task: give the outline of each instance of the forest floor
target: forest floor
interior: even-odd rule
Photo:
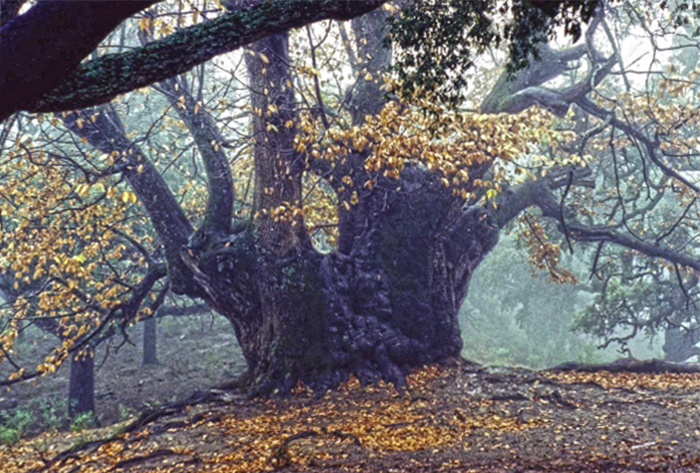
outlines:
[[[367,472],[500,471],[507,472],[645,472],[650,471],[681,472],[700,471],[700,373],[642,373],[599,371],[536,371],[514,368],[485,367],[463,362],[450,367],[427,367],[410,376],[408,390],[402,394],[385,385],[363,387],[351,380],[343,388],[317,399],[302,388],[289,400],[251,400],[240,394],[215,389],[200,393],[186,401],[155,408],[130,421],[110,427],[74,434],[46,434],[0,450],[2,472],[32,471],[73,473],[94,472],[331,472],[336,471]]]
[[[107,425],[122,421],[146,408],[188,397],[196,391],[229,381],[245,369],[245,363],[230,325],[222,317],[199,317],[163,318],[158,325],[158,365],[141,366],[142,327],[132,328],[128,342],[119,336],[101,345],[96,353],[95,394],[97,417],[100,425]],[[69,423],[66,417],[69,373],[69,363],[64,363],[56,373],[19,384],[0,392],[0,429],[20,413],[29,421],[24,434],[33,435],[46,430],[66,428]],[[32,371],[56,345],[55,339],[35,330],[26,334],[13,352],[13,360]],[[0,379],[6,379],[13,367],[5,362],[0,368]]]

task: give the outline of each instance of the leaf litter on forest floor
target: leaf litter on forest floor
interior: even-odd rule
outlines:
[[[622,388],[631,389],[644,388],[664,390],[670,389],[693,390],[700,390],[700,374],[696,373],[614,373],[609,371],[591,372],[570,371],[561,373],[547,373],[546,376],[561,383],[594,383],[606,389],[613,388]]]
[[[71,473],[119,471],[156,472],[373,471],[488,471],[535,467],[539,471],[618,471],[645,466],[639,471],[650,471],[651,467],[692,471],[698,464],[697,443],[700,439],[695,375],[661,375],[618,373],[537,373],[520,369],[495,369],[458,366],[449,368],[427,367],[409,376],[407,393],[400,394],[386,384],[362,387],[354,379],[318,400],[301,387],[289,400],[252,400],[229,394],[207,402],[190,405],[131,433],[124,434],[102,444],[95,443],[53,462],[49,459],[66,448],[66,435],[46,434],[34,440],[0,451],[0,461],[7,473],[35,471]],[[89,442],[96,436],[83,434],[82,440]]]

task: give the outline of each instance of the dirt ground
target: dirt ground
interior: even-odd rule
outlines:
[[[462,363],[449,368],[429,367],[411,376],[409,391],[400,394],[385,385],[362,387],[355,381],[317,400],[301,388],[292,399],[279,401],[251,400],[240,394],[215,390],[183,404],[166,406],[142,416],[137,422],[119,425],[121,436],[110,430],[64,436],[45,436],[0,452],[3,471],[90,472],[249,472],[268,471],[291,472],[431,472],[438,471],[541,472],[700,472],[700,374],[644,374],[600,372],[540,372],[511,368],[488,368]]]
[[[188,397],[196,391],[229,381],[246,368],[230,325],[220,317],[202,317],[163,318],[158,325],[158,365],[141,367],[142,328],[137,326],[129,332],[129,342],[117,336],[108,344],[100,346],[96,356],[96,377],[95,381],[97,417],[100,425],[108,425],[122,420],[146,408]],[[22,383],[0,393],[0,410],[10,414],[20,408],[29,412],[34,419],[29,429],[30,434],[56,426],[51,424],[64,414],[68,392],[69,367],[67,362],[53,375]],[[19,344],[13,358],[31,371],[55,347],[56,340],[37,331],[27,333],[24,341]],[[8,363],[0,366],[0,377],[5,378],[11,372]],[[53,412],[54,419],[46,419],[48,411]]]

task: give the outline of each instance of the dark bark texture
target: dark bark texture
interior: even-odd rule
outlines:
[[[371,194],[344,215],[355,223],[342,234],[346,250],[323,255],[304,245],[296,245],[273,257],[260,239],[255,226],[193,257],[189,262],[208,296],[209,303],[232,322],[249,366],[248,379],[260,394],[285,394],[300,381],[321,392],[334,387],[352,373],[365,383],[382,378],[402,387],[405,374],[414,367],[459,356],[462,345],[457,316],[473,271],[497,241],[498,231],[488,213],[480,207],[461,207],[462,203],[433,176],[417,167],[408,167],[399,179],[380,181]]]
[[[95,412],[94,381],[94,351],[91,349],[86,352],[74,354],[71,358],[69,388],[69,417],[74,418],[79,415],[84,413]]]
[[[0,63],[2,67],[0,74],[0,122],[16,111],[56,112],[88,107],[107,102],[119,95],[183,73],[216,56],[236,49],[264,37],[325,19],[347,20],[379,7],[386,0],[274,0],[262,2],[249,8],[233,11],[216,19],[180,30],[163,39],[124,53],[108,55],[79,64],[121,21],[153,4],[155,0],[127,1],[60,0],[40,2],[27,13],[19,16],[0,29]]]
[[[89,55],[105,37],[125,19],[156,2],[156,0],[111,2],[88,0],[75,1],[57,0],[39,2],[27,12],[2,25],[0,32],[0,64],[2,68],[0,75],[0,122],[13,112],[27,106],[29,102],[54,88]],[[15,2],[3,1],[3,7],[8,9],[8,16],[12,16]]]
[[[6,24],[17,16],[22,6],[25,2],[25,0],[0,0],[0,28]]]

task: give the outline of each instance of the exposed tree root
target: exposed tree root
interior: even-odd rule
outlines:
[[[555,372],[570,371],[597,372],[606,371],[616,373],[628,372],[631,373],[681,373],[685,374],[700,373],[700,365],[694,364],[686,364],[670,362],[660,359],[642,360],[638,360],[630,358],[622,358],[610,363],[594,364],[590,364],[571,362],[564,363],[543,371]]]

